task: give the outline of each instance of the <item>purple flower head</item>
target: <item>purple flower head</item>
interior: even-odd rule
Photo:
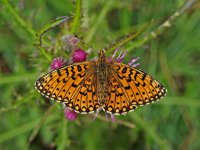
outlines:
[[[70,121],[74,121],[77,117],[78,114],[74,111],[67,108],[65,108],[64,111],[65,118],[69,120]]]
[[[116,59],[117,62],[120,63],[121,63],[125,56],[127,52],[128,51],[126,51],[122,53],[122,51],[120,51],[120,53]]]
[[[65,60],[61,57],[56,57],[58,58],[53,59],[52,63],[50,65],[51,69],[53,70],[57,69],[61,67],[65,64]]]
[[[81,49],[78,49],[74,51],[72,57],[72,61],[75,62],[81,62],[86,60],[87,58],[87,53],[85,51]]]
[[[122,52],[124,51],[120,51],[118,56],[115,60],[115,57],[116,55],[119,50],[119,48],[117,48],[114,52],[112,56],[109,58],[108,57],[108,61],[112,62],[113,61],[117,61],[115,62],[121,63],[123,60],[127,52],[127,51]],[[136,62],[139,60],[139,57],[135,57],[137,58],[133,58],[128,64],[134,67],[138,67],[140,64]]]
[[[137,57],[135,58],[133,58],[128,64],[131,66],[136,67],[140,66],[140,63],[135,63],[141,58]]]
[[[77,45],[80,41],[80,39],[75,36],[71,36],[69,39],[69,44],[72,45]]]
[[[77,48],[77,44],[81,41],[80,40],[77,36],[73,35],[71,35],[67,34],[69,35],[64,35],[61,39],[63,45],[63,49],[68,50],[66,51],[70,51],[73,50]]]

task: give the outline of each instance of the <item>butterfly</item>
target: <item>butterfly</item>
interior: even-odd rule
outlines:
[[[95,61],[87,61],[64,66],[50,72],[44,75],[37,80],[35,84],[36,89],[43,95],[48,98],[55,100],[62,103],[67,107],[79,113],[85,114],[100,110],[101,109],[106,112],[117,115],[118,114],[125,114],[130,111],[131,111],[140,106],[151,103],[158,100],[164,96],[167,91],[163,85],[159,81],[155,80],[152,76],[139,69],[133,67],[129,65],[108,60],[105,54],[105,50],[100,50],[98,53],[98,59]]]

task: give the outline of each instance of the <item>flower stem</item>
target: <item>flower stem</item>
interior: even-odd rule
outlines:
[[[5,7],[6,8],[8,13],[12,15],[12,16],[16,21],[20,27],[21,26],[26,32],[27,30],[27,34],[28,32],[32,37],[33,39],[35,36],[35,32],[34,30],[28,22],[27,22],[20,16],[18,11],[12,6],[8,0],[3,0],[3,3]]]
[[[31,136],[30,136],[28,141],[29,141],[30,144],[35,138],[39,131],[39,130],[47,118],[53,110],[55,107],[55,105],[52,105],[41,118],[39,122],[35,127],[32,132]]]
[[[100,115],[96,116],[96,119],[97,118],[103,121],[107,122],[111,122],[113,123],[116,124],[122,125],[128,128],[132,128],[130,129],[135,128],[135,124],[134,124],[131,122],[130,122],[123,120],[116,119],[115,122],[114,122],[111,121],[113,120],[110,120]],[[95,117],[95,116],[96,115],[91,114],[91,115]]]
[[[103,19],[105,18],[106,14],[107,13],[109,9],[112,5],[114,1],[115,0],[108,0],[110,1],[105,1],[104,6],[100,13],[99,12],[99,16],[95,17],[98,19],[96,19],[94,24],[91,28],[89,33],[88,34],[86,38],[86,42],[89,42],[93,39],[96,32]]]
[[[122,46],[132,40],[136,38],[140,35],[146,30],[144,29],[147,29],[150,24],[149,22],[148,24],[144,25],[139,31],[135,33],[131,33],[128,35],[123,39],[116,43],[112,46],[106,50],[106,53],[109,55],[110,54],[116,49]]]
[[[74,34],[78,33],[78,32],[80,29],[81,20],[82,6],[82,0],[76,0],[75,7],[75,16],[73,18],[71,25],[71,33]]]
[[[167,29],[171,27],[171,26],[178,18],[179,17],[184,14],[187,10],[193,6],[193,4],[198,0],[186,0],[183,6],[180,8],[165,21],[157,28],[153,31],[145,35],[143,39],[137,40],[127,49],[133,49],[141,46],[153,39],[156,38],[157,38],[157,36],[161,34]]]
[[[52,60],[51,55],[49,55],[46,51],[44,47],[42,47],[43,43],[43,38],[42,40],[43,35],[51,29],[54,28],[59,25],[62,24],[69,19],[69,17],[63,16],[61,17],[59,17],[55,19],[49,23],[45,25],[41,30],[40,28],[40,31],[36,33],[36,37],[34,45],[36,46],[47,59],[49,61],[51,61]]]

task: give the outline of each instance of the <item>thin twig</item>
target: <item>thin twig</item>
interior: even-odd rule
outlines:
[[[144,130],[146,134],[148,134],[154,141],[155,142],[159,145],[159,149],[164,150],[170,150],[171,148],[169,144],[168,142],[167,144],[167,140],[160,137],[158,133],[157,135],[156,129],[139,116],[137,113],[135,113],[129,116],[132,118],[132,119],[137,125],[138,126],[142,128],[142,130]]]
[[[80,29],[81,20],[82,10],[82,0],[76,0],[75,7],[75,13],[74,11],[75,16],[73,18],[71,25],[71,33],[73,34],[78,33],[78,32]]]
[[[197,0],[186,0],[183,6],[180,8],[163,23],[157,28],[153,31],[145,35],[143,39],[137,40],[136,39],[135,44],[131,45],[128,49],[133,49],[141,46],[153,39],[158,37],[158,35],[162,34],[166,29],[170,28],[173,23],[175,22],[177,18],[184,14],[187,10],[191,8]]]
[[[61,16],[63,17],[58,17],[50,22],[51,23],[47,23],[41,30],[36,33],[36,37],[34,45],[36,46],[45,57],[49,62],[52,60],[51,54],[50,56],[46,51],[46,50],[43,46],[44,39],[43,38],[44,34],[50,30],[62,24],[68,20],[70,18],[66,16]]]
[[[133,40],[143,33],[149,26],[151,24],[149,23],[147,24],[146,24],[137,32],[128,34],[126,37],[112,45],[111,47],[106,50],[107,55],[111,54],[113,51],[129,42],[129,41]]]
[[[115,0],[108,0],[110,1],[105,1],[104,6],[103,8],[99,14],[96,18],[94,25],[91,27],[90,32],[89,31],[85,41],[88,42],[90,42],[94,37],[95,33],[97,30],[99,26],[102,22],[102,21],[106,15],[111,6],[113,5],[114,1]]]
[[[3,3],[5,7],[7,10],[7,12],[11,14],[12,16],[20,26],[32,36],[33,39],[35,35],[35,32],[33,28],[31,26],[31,24],[30,24],[23,19],[19,14],[18,12],[11,4],[8,0],[3,0]]]
[[[27,95],[22,96],[20,95],[16,100],[15,98],[16,103],[12,104],[12,106],[4,107],[0,108],[0,115],[4,113],[6,113],[10,111],[13,111],[19,109],[21,105],[25,104],[31,99],[33,99],[31,98],[35,95],[33,95],[33,91],[32,90],[27,93],[25,94]]]
[[[113,122],[110,120],[112,119],[108,119],[100,115],[98,115],[97,118],[103,121],[107,122],[111,122],[117,124],[125,126],[129,128],[135,128],[135,124],[133,124],[133,123],[122,120],[117,119]],[[95,117],[95,114],[90,114],[94,117]]]
[[[34,129],[30,137],[29,138],[29,143],[31,143],[34,139],[38,133],[39,129],[40,129],[44,122],[55,107],[55,105],[52,105],[42,117],[37,125]]]
[[[15,106],[12,106],[4,108],[0,108],[0,115],[3,113],[13,110],[16,110],[17,108],[17,106],[13,105]]]

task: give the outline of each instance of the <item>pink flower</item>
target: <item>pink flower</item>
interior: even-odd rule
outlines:
[[[80,39],[75,35],[66,35],[61,38],[63,46],[63,50],[64,48],[65,50],[70,52],[72,50],[77,49],[77,46],[80,41]]]
[[[64,111],[65,118],[69,120],[70,121],[74,121],[77,117],[78,114],[74,111],[67,108],[65,108]]]
[[[80,41],[80,39],[75,35],[66,35],[62,37],[63,42],[64,42],[70,45],[71,46],[76,46]]]
[[[115,57],[117,53],[119,50],[119,48],[118,48],[114,51],[113,55],[109,58],[108,59],[110,62],[115,61],[119,63],[121,63],[123,60],[127,52],[127,51],[122,52],[121,50],[117,58],[115,60]],[[136,67],[141,66],[139,65],[141,64],[136,62],[141,58],[137,57],[135,58],[134,58],[127,64],[132,66],[135,67]]]
[[[58,57],[54,59],[53,59],[52,63],[50,65],[51,69],[54,70],[59,68],[63,66],[64,64],[65,66],[65,61],[62,57]]]
[[[78,49],[74,51],[72,57],[72,61],[75,62],[81,62],[86,60],[87,58],[87,53],[85,51],[81,49]]]
[[[71,45],[78,45],[76,44],[80,42],[80,39],[75,36],[71,36],[69,39],[70,46]]]
[[[137,57],[135,58],[133,58],[128,64],[131,66],[136,67],[140,66],[140,63],[135,63],[141,58]]]

